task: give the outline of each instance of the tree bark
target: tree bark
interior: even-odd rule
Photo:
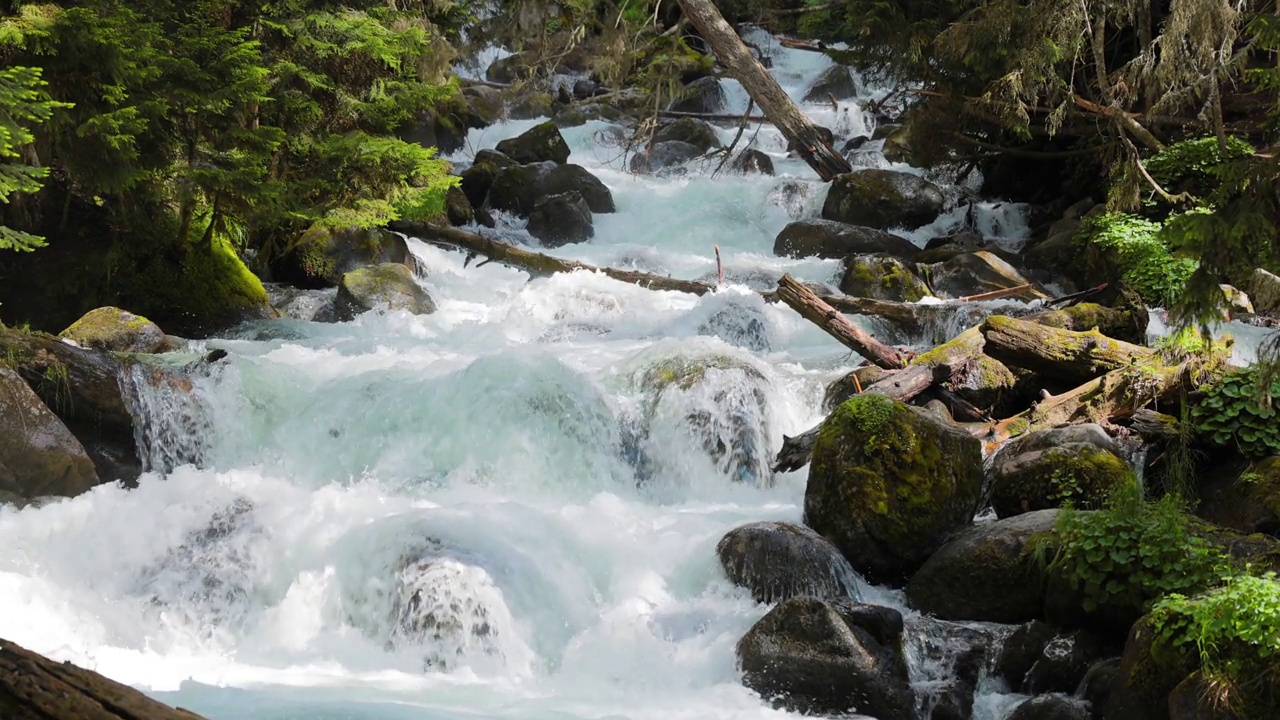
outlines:
[[[985,351],[987,355],[1008,365],[1031,371],[1040,375],[1070,382],[1081,382],[1152,357],[1154,350],[1109,338],[1097,331],[1079,332],[1054,328],[1032,322],[1000,316],[991,316],[982,324],[981,331],[985,339]]]
[[[906,366],[904,358],[898,351],[880,342],[847,319],[843,314],[824,301],[810,289],[794,279],[788,274],[784,274],[778,285],[777,298],[817,325],[855,352],[884,369],[900,369]]]
[[[763,112],[799,150],[802,157],[817,173],[823,181],[830,181],[840,174],[852,172],[852,165],[823,139],[815,125],[806,117],[749,50],[731,26],[727,23],[711,0],[677,0],[685,15],[713,49],[719,60],[739,81]]]

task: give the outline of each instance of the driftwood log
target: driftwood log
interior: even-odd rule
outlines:
[[[1107,337],[1096,330],[1080,332],[1050,327],[1035,322],[1000,316],[991,316],[981,325],[981,332],[985,339],[985,353],[1009,366],[1025,369],[1045,377],[1070,382],[1081,382],[1152,357],[1155,353],[1151,349]]]
[[[897,350],[882,343],[855,325],[839,311],[826,302],[810,289],[797,281],[787,273],[778,281],[777,298],[794,309],[802,316],[820,327],[843,344],[880,367],[887,369],[900,369],[906,366],[905,358]]]

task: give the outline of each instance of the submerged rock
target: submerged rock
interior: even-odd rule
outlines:
[[[495,175],[488,192],[487,206],[493,209],[509,212],[527,218],[534,210],[539,200],[549,195],[576,192],[585,200],[592,213],[610,213],[616,210],[611,192],[601,181],[581,166],[570,164],[557,165],[549,162],[513,166],[499,170]]]
[[[594,236],[592,213],[582,196],[576,190],[544,197],[538,200],[530,216],[527,228],[529,233],[540,240],[547,247],[557,247],[567,244],[583,242]]]
[[[413,314],[429,314],[435,312],[436,306],[426,291],[418,285],[409,269],[399,264],[384,264],[352,271],[344,275],[335,298],[335,311],[339,320],[348,321],[363,313],[379,308],[390,310],[405,310]]]
[[[89,311],[58,336],[81,347],[108,351],[142,353],[154,353],[163,351],[169,344],[165,334],[157,325],[146,318],[115,307],[104,307]]]
[[[752,523],[732,530],[721,539],[716,548],[717,557],[732,583],[750,590],[756,602],[771,604],[799,596],[808,596],[826,599],[857,598],[858,592],[856,575],[849,563],[830,542],[809,528],[792,523],[771,521]]]
[[[629,163],[630,171],[637,174],[670,174],[672,170],[679,168],[689,161],[702,156],[703,152],[699,147],[687,142],[673,140],[654,143],[650,145],[647,151],[633,155]]]
[[[951,533],[971,523],[983,484],[981,448],[978,440],[959,428],[945,424],[927,412],[877,395],[863,394],[846,401],[827,418],[814,445],[805,497],[805,522],[836,545],[856,569],[874,582],[902,581],[929,559]]]
[[[87,491],[98,484],[99,480],[94,466],[82,445],[56,415],[48,409],[17,372],[0,362],[0,495],[8,493],[23,499],[32,499],[44,496],[75,496]]]
[[[772,158],[763,152],[749,147],[740,153],[730,162],[729,169],[739,174],[748,174],[757,173],[771,176],[775,174]]]
[[[828,220],[817,219],[794,222],[787,225],[774,240],[774,255],[794,258],[815,257],[841,259],[849,255],[879,253],[909,259],[919,253],[919,249],[911,242],[896,235],[877,229]]]
[[[840,286],[841,291],[852,296],[897,302],[915,302],[931,294],[927,285],[916,274],[911,265],[891,255],[879,253],[852,255],[846,259],[846,267]]]
[[[1009,289],[1031,284],[1028,288],[1013,296],[1018,299],[1031,300],[1047,296],[1002,258],[988,251],[979,251],[971,253],[961,253],[943,262],[921,266],[921,270],[935,294],[942,298],[953,299],[993,291]]]
[[[866,169],[840,175],[833,180],[823,207],[822,216],[830,220],[880,229],[897,228],[914,229],[933,222],[941,212],[944,204],[944,197],[936,185],[914,174],[880,169]]]
[[[550,161],[560,165],[568,161],[570,150],[558,128],[552,122],[544,122],[528,130],[516,137],[499,142],[496,147],[497,151],[522,164],[534,163]]]
[[[1136,482],[1136,476],[1126,461],[1121,458],[1119,448],[1100,426],[1092,423],[1037,432],[1014,440],[999,451],[993,463],[991,503],[998,517],[1005,518],[1031,511],[1060,507],[1068,503],[1082,509],[1099,509],[1115,488]]]
[[[780,707],[795,711],[818,714],[856,712],[884,720],[912,720],[913,697],[901,648],[902,616],[892,609],[844,600],[828,601],[810,597],[798,597],[780,603],[755,625],[738,644],[736,650],[745,685]]]
[[[1043,622],[1033,621],[1019,627],[1006,641],[997,663],[997,672],[1013,690],[1031,695],[1050,693],[1074,693],[1095,661],[1102,657],[1102,644],[1085,630],[1063,631]]]
[[[661,143],[676,141],[690,144],[699,149],[700,153],[705,153],[712,149],[722,146],[715,128],[705,121],[694,118],[683,117],[657,128],[651,140],[651,145],[656,146]]]
[[[838,64],[832,66],[815,80],[803,97],[803,102],[830,103],[831,99],[842,100],[854,97],[858,91],[857,85],[849,68]]]

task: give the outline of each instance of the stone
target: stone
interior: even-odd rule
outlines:
[[[526,120],[547,117],[553,114],[556,104],[556,98],[549,93],[536,90],[522,89],[515,94],[508,103],[506,110],[507,118],[513,120]]]
[[[1118,679],[1103,711],[1103,720],[1170,720],[1169,709],[1170,694],[1195,670],[1198,663],[1194,648],[1176,648],[1160,637],[1149,614],[1136,622],[1129,631],[1118,673]]]
[[[572,88],[572,93],[575,98],[579,100],[584,100],[606,91],[598,82],[588,78],[583,78],[575,81]]]
[[[669,111],[702,114],[715,114],[724,112],[726,100],[725,93],[718,79],[711,76],[706,76],[698,79],[686,86],[681,92],[679,97],[667,107]]]
[[[1048,297],[1008,262],[990,251],[978,251],[958,254],[944,262],[922,265],[920,269],[934,293],[942,299],[954,299],[978,294],[1030,285],[1030,287],[1010,297],[1023,300],[1033,300]]]
[[[1032,695],[1051,693],[1074,693],[1095,661],[1102,656],[1102,644],[1088,632],[1080,630],[1066,632],[1040,621],[1032,621],[1021,626],[1006,640],[997,663],[997,671],[1014,691]]]
[[[461,173],[459,186],[471,205],[473,209],[483,207],[493,184],[502,168],[490,162],[476,162]]]
[[[277,260],[271,264],[271,272],[276,281],[307,289],[337,287],[346,273],[362,268],[387,263],[400,264],[411,270],[417,269],[417,262],[403,237],[383,228],[360,228],[334,229],[313,225]]]
[[[1041,617],[1045,606],[1047,578],[1026,554],[1028,541],[1035,535],[1052,531],[1057,519],[1058,510],[1041,510],[998,521],[979,524],[960,532],[934,553],[912,577],[906,588],[907,599],[914,608],[944,620],[992,622],[1010,624],[1027,622]]]
[[[920,250],[913,243],[896,235],[880,230],[828,220],[817,219],[799,221],[788,224],[774,240],[774,255],[795,258],[815,257],[841,259],[850,255],[880,253],[907,259],[914,257]]]
[[[912,266],[892,255],[877,253],[853,255],[846,258],[845,271],[840,284],[841,291],[850,296],[897,302],[915,302],[931,294],[927,285],[916,274]]]
[[[763,152],[753,148],[748,148],[739,153],[730,163],[729,168],[734,172],[740,174],[762,174],[771,176],[775,174],[772,158]]]
[[[962,429],[945,424],[927,412],[877,395],[865,394],[847,400],[826,419],[814,445],[805,497],[805,522],[834,543],[857,570],[873,582],[898,582],[910,576],[956,531],[971,523],[984,482],[980,442]]]
[[[92,461],[79,441],[55,414],[47,407],[15,370],[0,362],[0,492],[10,493],[27,500],[45,496],[74,497],[98,485],[99,479]]]
[[[570,150],[558,128],[552,122],[544,122],[528,130],[516,137],[499,142],[496,147],[497,151],[522,164],[536,163],[548,161],[560,164],[566,163],[570,155]]]
[[[1238,464],[1207,468],[1201,475],[1198,491],[1200,501],[1196,508],[1197,515],[1218,525],[1247,534],[1260,533],[1280,537],[1280,457],[1270,457],[1242,466]]]
[[[1086,703],[1064,695],[1055,695],[1051,694],[1035,697],[1021,704],[1009,715],[1007,720],[1090,720],[1090,711]]]
[[[1255,314],[1255,309],[1247,293],[1229,284],[1221,284],[1220,287],[1226,300],[1228,317],[1233,317],[1239,315],[1251,315]]]
[[[752,627],[737,645],[736,652],[746,685],[777,706],[794,711],[817,714],[855,712],[886,720],[911,720],[914,701],[901,648],[902,616],[889,608],[860,605],[851,601],[827,601],[810,597],[796,597],[779,604]]]
[[[681,141],[665,141],[650,145],[646,152],[637,153],[632,156],[629,165],[631,172],[638,174],[657,174],[662,175],[682,173],[684,164],[703,155],[702,151],[697,146]]]
[[[474,85],[462,88],[461,93],[466,102],[467,110],[466,124],[468,128],[479,129],[487,127],[501,119],[503,108],[503,100],[499,89],[482,85]]]
[[[605,214],[616,212],[615,201],[608,187],[599,179],[580,165],[566,163],[552,168],[543,181],[539,191],[546,194],[554,194],[570,192],[577,192],[582,196],[592,213]]]
[[[417,284],[411,271],[402,264],[386,263],[352,271],[344,274],[335,299],[335,311],[339,321],[350,321],[358,315],[375,309],[404,310],[417,315],[423,315],[435,312],[436,306],[426,291]]]
[[[81,347],[114,352],[150,353],[163,352],[169,345],[168,338],[160,327],[146,318],[115,307],[103,307],[88,312],[61,333],[59,337]]]
[[[452,226],[463,226],[471,224],[475,219],[474,209],[462,188],[458,186],[454,186],[447,191],[445,200],[446,218]]]
[[[858,597],[858,579],[849,563],[830,542],[809,528],[794,523],[769,521],[753,523],[736,528],[725,535],[715,548],[720,562],[731,582],[750,591],[757,602],[771,604],[800,596],[830,599]]]
[[[498,171],[488,192],[487,204],[491,209],[509,212],[522,217],[529,217],[539,200],[549,195],[577,192],[586,202],[592,213],[610,213],[616,210],[611,191],[599,179],[580,166],[573,164],[558,165],[548,162],[514,166]]]
[[[529,218],[527,229],[529,233],[540,240],[545,247],[557,247],[567,244],[583,242],[594,236],[592,213],[583,197],[576,191],[570,191],[565,193],[549,195],[538,200]]]
[[[1250,280],[1249,289],[1255,311],[1262,315],[1275,316],[1280,310],[1280,277],[1266,270],[1260,268],[1255,270]]]
[[[881,368],[874,365],[865,365],[854,370],[829,384],[825,390],[823,402],[823,411],[828,414],[846,401],[880,380],[885,378],[888,374]]]
[[[518,53],[493,60],[485,71],[485,78],[493,83],[510,84],[515,83],[525,78],[525,72],[534,66]]]
[[[815,80],[803,97],[803,101],[807,103],[820,103],[829,104],[832,98],[838,101],[857,96],[858,87],[848,67],[841,65],[833,65]]]
[[[898,228],[913,229],[932,223],[943,210],[944,196],[936,185],[914,174],[883,169],[865,169],[837,176],[831,183],[822,211],[822,218],[880,229]]]
[[[688,117],[682,117],[659,127],[655,132],[651,140],[651,146],[666,142],[675,141],[685,142],[698,148],[702,154],[722,146],[715,129],[705,121]]]
[[[998,517],[1005,518],[1031,511],[1060,507],[1068,503],[1079,509],[1100,509],[1115,489],[1136,482],[1135,472],[1121,456],[1117,445],[1096,423],[1035,432],[1009,443],[997,453],[992,466],[991,503]]]

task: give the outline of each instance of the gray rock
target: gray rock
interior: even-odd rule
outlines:
[[[552,122],[544,122],[514,138],[510,138],[497,143],[496,150],[522,164],[536,163],[548,161],[560,164],[567,162],[570,150],[558,128]]]
[[[1008,720],[1090,720],[1090,711],[1087,703],[1064,695],[1043,695],[1033,698],[1021,704],[1008,716]]]
[[[999,517],[1009,517],[1028,511],[1060,507],[1069,502],[1079,509],[1099,509],[1115,488],[1136,482],[1135,473],[1123,459],[1115,442],[1095,423],[1036,432],[1015,440],[1000,450],[992,462],[991,483],[991,503]]]
[[[673,170],[681,169],[685,163],[703,155],[703,151],[696,146],[687,142],[671,140],[652,144],[645,153],[638,153],[632,156],[629,167],[632,172],[638,174],[671,174]]]
[[[115,307],[102,307],[88,312],[65,330],[58,336],[81,347],[116,352],[154,353],[164,351],[169,345],[167,337],[161,328],[146,318]]]
[[[878,253],[851,255],[846,260],[846,268],[840,286],[841,291],[852,296],[897,302],[915,302],[931,294],[925,282],[917,276],[913,266],[891,255]]]
[[[857,576],[848,562],[830,542],[809,528],[791,522],[753,522],[732,530],[717,544],[716,552],[721,564],[732,583],[750,590],[756,602],[771,604],[799,596],[809,596],[825,599],[858,598]]]
[[[546,194],[556,194],[570,192],[577,192],[583,197],[592,213],[606,214],[616,212],[616,206],[610,190],[604,183],[580,165],[567,163],[554,167],[546,176],[539,192]]]
[[[848,67],[841,65],[834,65],[818,77],[804,96],[804,102],[828,103],[833,96],[837,100],[843,100],[856,96],[858,90],[857,85]]]
[[[358,229],[354,228],[335,230],[316,225],[309,229],[296,241],[291,249],[270,265],[271,274],[276,281],[307,289],[337,287],[343,275],[357,269],[385,263],[401,264],[413,271],[417,269],[417,262],[403,237],[383,228]]]
[[[723,112],[726,101],[725,93],[718,79],[710,75],[696,80],[684,88],[679,98],[672,103],[668,109],[672,111],[681,112],[713,114]]]
[[[885,253],[897,257],[909,259],[919,253],[919,248],[906,239],[881,230],[829,220],[804,220],[788,224],[775,239],[774,255],[797,258],[816,257],[837,259],[856,254]]]
[[[1256,312],[1263,315],[1273,315],[1280,311],[1280,277],[1262,269],[1256,269],[1252,276],[1249,289]]]
[[[540,240],[547,247],[557,247],[567,244],[583,242],[594,236],[592,213],[582,195],[576,191],[570,191],[565,193],[550,195],[538,200],[530,216],[527,228],[529,233]]]
[[[775,174],[772,158],[761,151],[751,148],[744,150],[732,160],[729,166],[732,171],[741,174],[757,173],[771,176]]]
[[[718,136],[713,127],[705,121],[693,118],[683,117],[662,126],[654,133],[651,141],[652,145],[673,141],[685,142],[698,148],[702,154],[721,145]]]
[[[344,275],[335,298],[335,311],[339,320],[348,322],[360,314],[376,309],[405,310],[413,314],[423,315],[435,312],[436,306],[427,292],[417,284],[411,271],[405,265],[388,263],[351,271]]]
[[[1009,289],[1031,284],[1029,288],[1012,297],[1029,301],[1047,296],[1006,261],[988,250],[959,254],[944,262],[920,266],[935,294],[942,298],[951,299],[993,291]]]
[[[839,175],[832,182],[821,214],[826,219],[881,229],[898,228],[914,229],[934,221],[944,206],[944,197],[936,185],[913,174],[883,169],[867,169]]]
[[[0,362],[0,493],[10,493],[25,499],[47,496],[76,496],[98,485],[99,479],[92,461],[79,441],[54,413],[50,411],[20,376],[6,365]]]
[[[1098,640],[1085,631],[1062,631],[1044,622],[1033,621],[1019,627],[1006,641],[997,662],[997,671],[1013,690],[1031,695],[1050,693],[1074,693],[1095,661],[1101,657],[1102,647]]]
[[[616,210],[611,192],[600,180],[580,166],[573,164],[556,165],[551,161],[510,167],[497,172],[488,191],[487,205],[492,209],[510,212],[523,217],[529,217],[539,200],[549,195],[577,192],[585,201],[593,213],[610,213]]]

